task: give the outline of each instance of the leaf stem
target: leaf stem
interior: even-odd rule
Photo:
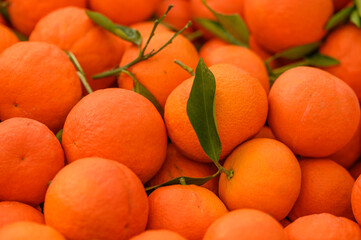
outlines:
[[[187,184],[184,177],[181,177],[179,180],[180,184],[183,185],[187,185]]]
[[[221,173],[225,173],[227,177],[228,180],[232,179],[234,175],[234,173],[233,169],[228,170],[226,169],[217,161],[218,162],[214,162],[214,163],[218,169]]]
[[[93,91],[86,78],[86,76],[80,64],[77,59],[73,53],[69,51],[70,52],[66,52],[66,53],[73,64],[77,70],[77,74],[81,82],[86,90],[89,94],[93,92]]]
[[[190,67],[186,65],[182,62],[179,60],[175,59],[174,62],[186,71],[192,76],[196,75],[195,74],[194,70]]]

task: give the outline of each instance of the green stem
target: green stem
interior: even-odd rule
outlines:
[[[186,65],[182,62],[176,59],[175,58],[174,62],[181,67],[186,71],[192,76],[196,75],[195,74],[194,70],[190,67]]]
[[[185,179],[186,178],[181,177],[179,180],[180,184],[183,185],[187,185]]]
[[[69,51],[70,52],[66,52],[66,53],[73,64],[77,70],[77,74],[81,82],[86,90],[89,94],[93,92],[93,91],[86,78],[86,76],[80,64],[77,59],[73,53]]]
[[[234,175],[234,171],[232,169],[230,170],[225,169],[222,165],[221,167],[221,164],[217,161],[218,162],[214,162],[216,166],[221,173],[225,173],[228,179],[228,180],[232,179]]]
[[[190,41],[192,41],[202,36],[203,36],[203,32],[200,30],[198,30],[196,31],[186,35],[186,38]]]
[[[77,71],[77,74],[79,78],[81,81],[81,82],[86,90],[89,94],[93,92],[93,91],[86,78],[85,75],[84,76],[81,72]]]

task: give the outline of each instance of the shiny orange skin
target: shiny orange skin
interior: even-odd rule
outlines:
[[[38,205],[44,201],[45,193],[49,182],[64,165],[64,154],[59,142],[53,133],[43,124],[32,119],[20,118],[12,118],[0,123],[0,186],[0,201],[19,201],[34,206]]]
[[[30,41],[38,41],[51,43],[66,51],[71,51],[76,57],[84,71],[88,81],[93,90],[109,87],[115,82],[116,77],[109,77],[96,80],[91,79],[93,75],[112,69],[118,65],[122,57],[125,48],[123,40],[94,24],[85,13],[85,9],[74,7],[67,7],[53,12],[40,20],[30,36]]]
[[[141,180],[144,183],[151,179],[161,167],[166,157],[167,139],[165,126],[162,118],[152,103],[142,96],[134,92],[127,90],[115,88],[100,90],[88,95],[81,100],[72,110],[69,114],[66,120],[63,131],[62,142],[66,157],[68,162],[73,162],[81,158],[94,156],[112,159],[124,164],[134,171]]]
[[[355,180],[361,175],[361,161],[358,161],[357,163],[352,166],[349,170],[350,173]]]
[[[257,80],[242,70],[232,65],[226,64],[219,64],[210,67],[211,72],[214,74],[216,82],[215,105],[215,110],[218,129],[222,147],[221,159],[223,159],[238,145],[256,134],[264,125],[268,109],[265,91]],[[169,136],[172,141],[182,153],[192,159],[203,162],[211,162],[201,147],[195,132],[188,118],[186,109],[187,103],[194,79],[193,77],[180,84],[170,95],[166,103],[164,116]]]
[[[156,55],[149,59],[138,63],[129,68],[129,71],[132,72],[141,84],[152,93],[162,107],[164,107],[168,95],[181,83],[189,77],[189,73],[173,62],[175,59],[179,60],[193,69],[196,68],[198,61],[198,55],[197,51],[191,42],[182,35],[178,35],[173,41],[173,42]],[[158,49],[162,46],[175,34],[171,32],[161,32],[153,37],[147,48],[147,52]],[[138,56],[139,52],[137,46],[132,46],[126,50],[119,66],[123,66],[132,61]],[[133,81],[127,74],[121,74],[118,80],[118,86],[122,88],[133,89]],[[143,45],[146,43],[143,40]]]
[[[127,25],[146,20],[152,16],[155,11],[158,4],[160,0],[130,0],[132,1],[126,0],[89,0],[89,5],[92,10],[99,12],[113,20],[115,22],[122,25]]]
[[[333,160],[347,169],[351,167],[361,156],[361,120],[358,127],[358,128],[351,140],[341,149],[335,153],[328,157],[332,160]]]
[[[348,2],[349,4],[350,0],[333,0],[333,4],[334,4],[335,11],[338,11],[347,5]]]
[[[351,207],[351,192],[354,180],[347,170],[333,161],[328,159],[304,159],[300,161],[302,177],[301,190],[299,196],[288,217],[293,221],[300,217],[312,214],[323,213],[329,213],[338,216],[353,219]]]
[[[321,53],[334,58],[341,62],[339,63],[341,64],[330,67],[324,69],[339,78],[345,82],[354,90],[358,97],[359,101],[361,101],[361,30],[352,24],[348,24],[337,29],[330,34],[323,45],[320,49]]]
[[[269,80],[267,70],[263,61],[258,55],[251,50],[247,48],[239,46],[232,45],[225,46],[219,47],[214,50],[208,54],[204,61],[208,67],[210,66],[223,63],[232,64],[248,73],[259,81],[264,89],[268,94],[270,87]]]
[[[19,40],[17,37],[7,26],[0,24],[0,37],[1,35],[0,42],[0,54],[7,48],[16,43],[20,41]]]
[[[213,163],[201,163],[190,159],[186,157],[179,152],[174,145],[170,143],[167,148],[167,156],[161,168],[153,178],[148,182],[148,186],[153,186],[161,184],[173,179],[174,178],[182,176],[198,178],[207,177],[216,173],[217,169]],[[208,189],[217,194],[218,190],[218,177],[216,177],[201,186]]]
[[[76,72],[76,70],[72,63],[64,52],[54,45],[46,43],[34,42],[20,42],[6,49],[0,56],[0,97],[0,120],[2,121],[14,117],[25,117],[37,120],[48,126],[52,131],[56,132],[61,129],[67,115],[71,109],[81,98],[81,84]]]
[[[200,57],[201,57],[204,59],[208,58],[208,55],[213,51],[219,47],[230,45],[228,43],[218,38],[212,38],[204,43],[202,47],[200,48],[199,53]]]
[[[360,205],[361,199],[361,180],[360,176],[358,176],[354,184],[352,189],[351,200],[353,214],[356,220],[360,225],[361,222],[361,203]]]
[[[285,230],[287,234],[289,240],[351,240],[361,240],[361,231],[359,226],[354,222],[346,218],[342,217],[337,217],[331,214],[327,213],[322,213],[320,214],[315,214],[302,217],[298,219],[286,227]]]
[[[162,16],[163,16],[169,5],[173,5],[173,7],[171,10],[164,19],[164,22],[170,25],[176,29],[177,30],[179,30],[183,28],[191,19],[190,5],[190,1],[188,0],[160,0],[160,2],[157,7],[156,10],[156,14],[158,18]]]
[[[173,185],[171,186],[161,187],[152,192],[148,198],[149,200],[149,215],[147,229],[168,229],[178,233],[189,240],[194,240],[201,239],[205,233],[207,229],[214,221],[228,212],[228,210],[219,198],[212,192],[205,188],[194,185]]]
[[[276,81],[272,87],[268,97],[270,110],[269,109],[268,123],[276,137],[290,147],[293,152],[302,156],[311,157],[326,157],[334,153],[339,150],[349,142],[356,131],[360,120],[360,107],[356,95],[350,87],[338,78],[320,69],[309,67],[297,67],[283,73]]]
[[[221,174],[219,182],[219,195],[222,200],[230,210],[245,208],[257,209],[268,213],[279,221],[285,218],[292,208],[299,194],[301,186],[301,171],[297,159],[288,147],[277,140],[264,138],[250,140],[237,148],[228,156],[223,165],[224,169],[233,170],[234,174],[230,180],[225,174]]]
[[[44,224],[44,217],[42,213],[35,209],[35,208],[25,204],[19,202],[13,201],[3,201],[1,202],[0,203],[0,228],[7,224],[14,223],[12,222],[27,221],[36,222],[42,224]]]
[[[86,7],[88,1],[84,0],[48,0],[44,1],[28,0],[6,0],[10,3],[8,9],[10,20],[15,29],[27,36],[29,36],[38,21],[43,17],[55,10],[69,6]]]
[[[59,232],[52,228],[52,227],[37,223],[25,221],[20,221],[22,222],[17,222],[6,225],[0,229],[0,240],[56,240],[67,240]]]
[[[186,239],[177,233],[169,230],[165,230],[165,229],[163,230],[148,230],[136,236],[131,238],[130,240],[156,240],[154,239],[163,240],[186,240]]]
[[[327,22],[333,13],[333,5],[332,0],[306,0],[302,1],[294,0],[244,0],[244,13],[249,28],[257,43],[270,52],[279,52],[297,46],[316,42],[321,40],[326,33],[324,27]]]
[[[63,234],[67,239],[71,240],[75,239],[80,240],[94,239],[113,240],[127,239],[144,231],[147,222],[148,210],[148,205],[147,196],[141,182],[133,172],[124,165],[112,160],[92,157],[81,159],[68,165],[59,172],[51,183],[46,194],[44,209],[45,220],[46,224],[53,227]]]
[[[268,126],[264,126],[257,134],[254,138],[265,138],[276,139],[272,131]]]
[[[216,220],[212,224],[208,229],[203,238],[203,240],[213,240],[234,239],[238,239],[257,240],[261,239],[276,240],[287,240],[287,238],[282,225],[269,215],[265,213],[258,210],[244,208],[246,209],[241,209],[230,212]]]

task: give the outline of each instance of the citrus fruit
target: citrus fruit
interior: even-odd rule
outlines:
[[[44,218],[42,213],[37,210],[33,207],[19,202],[13,201],[3,201],[1,202],[0,203],[0,228],[7,224],[20,221],[30,221],[39,223],[43,224],[44,222]]]
[[[254,138],[265,138],[276,139],[272,131],[268,126],[264,126],[257,134]]]
[[[164,239],[165,240],[186,240],[186,239],[177,233],[169,230],[165,230],[148,230],[130,239],[131,240],[152,240],[156,239],[160,240]]]
[[[20,41],[18,39],[17,37],[7,26],[0,24],[0,37],[1,35],[0,42],[0,54],[7,48],[16,43]]]
[[[156,14],[158,18],[162,16],[163,16],[169,5],[173,5],[173,8],[171,10],[164,19],[163,21],[167,24],[168,24],[173,28],[176,30],[179,30],[183,28],[191,19],[190,5],[190,1],[188,0],[161,0],[157,6],[156,10]]]

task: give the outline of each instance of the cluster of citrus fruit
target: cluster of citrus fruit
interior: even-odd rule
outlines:
[[[0,240],[143,240],[150,239],[161,240],[361,240],[361,158],[361,124],[360,117],[361,81],[361,0],[68,0],[0,0]]]

